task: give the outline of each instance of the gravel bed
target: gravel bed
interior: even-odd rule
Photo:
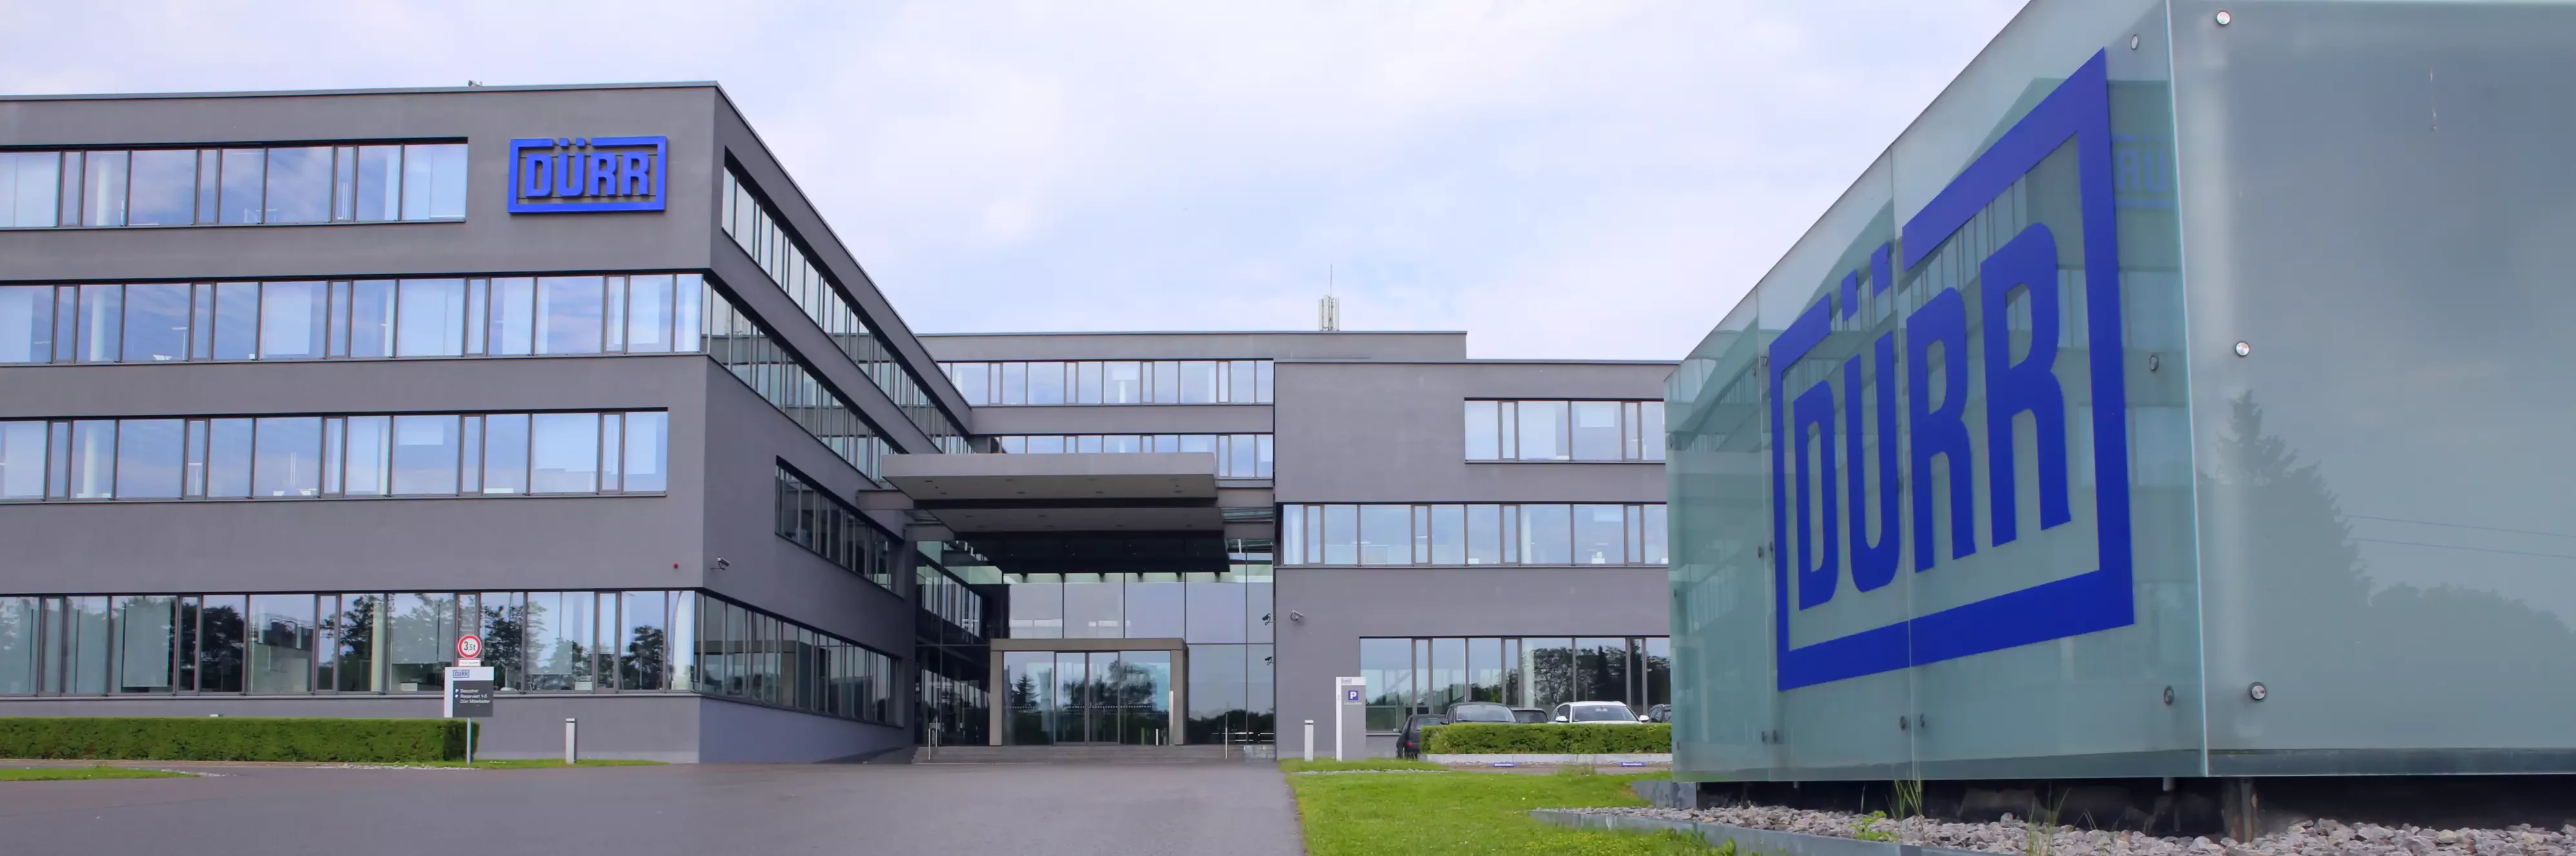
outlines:
[[[2008,814],[1998,822],[1968,823],[1922,819],[1878,821],[1874,828],[1894,834],[1899,842],[1921,846],[2015,854],[2045,852],[2054,856],[2323,856],[2334,854],[2385,856],[2576,856],[2576,825],[2553,830],[2521,825],[2498,829],[2435,829],[2320,820],[2301,824],[2284,832],[2241,843],[2230,839],[2163,837],[2137,832],[2110,832],[2058,827],[2044,852],[2033,839],[2032,826],[2025,820]],[[1705,822],[1796,833],[1852,838],[1865,819],[1852,813],[1758,806],[1693,810],[1654,808],[1591,808],[1572,811]]]

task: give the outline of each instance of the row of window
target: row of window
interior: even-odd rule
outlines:
[[[167,226],[227,224],[292,224],[462,219],[466,212],[467,148],[463,143],[0,152],[0,228]]]
[[[664,411],[100,419],[0,422],[0,500],[132,500],[639,493],[667,491],[668,424]]]
[[[697,350],[703,288],[698,274],[649,274],[629,276],[575,276],[0,286],[0,363],[82,363],[229,360],[287,360],[672,352]]]
[[[890,451],[878,430],[849,401],[781,343],[761,320],[712,289],[703,300],[707,323],[706,352],[847,463],[872,480],[876,480],[882,455]]]
[[[971,636],[980,638],[983,634],[983,599],[971,586],[943,571],[926,558],[916,563],[916,588],[922,610]]]
[[[1003,453],[1051,454],[1064,453],[1159,453],[1192,452],[1214,454],[1217,460],[1217,475],[1222,478],[1271,478],[1273,474],[1273,434],[1187,434],[1119,435],[1003,435],[994,438]]]
[[[1400,729],[1409,713],[1445,713],[1450,704],[1472,701],[1501,703],[1512,707],[1544,709],[1574,701],[1624,701],[1639,716],[1651,705],[1671,702],[1671,658],[1669,637],[1441,637],[1437,638],[1367,638],[1360,640],[1360,675],[1367,683],[1367,728],[1374,732]]]
[[[1665,504],[1344,504],[1283,506],[1280,524],[1281,565],[1468,565],[1667,564]]]
[[[1163,361],[1056,361],[954,362],[942,364],[969,405],[1154,404],[1271,404],[1273,365],[1270,360],[1167,360]]]
[[[777,471],[776,534],[890,591],[894,588],[893,568],[902,540],[881,530],[852,507],[796,471],[781,465]]]
[[[1181,638],[1193,643],[1267,643],[1272,641],[1272,581],[1266,566],[1239,565],[1236,572],[1055,573],[1008,574],[1004,579],[1009,638],[1117,639],[1122,638]]]
[[[895,723],[894,689],[899,678],[894,657],[698,591],[187,594],[51,597],[0,596],[0,695],[282,695],[440,692],[459,636],[479,634],[498,689],[513,692],[681,691],[719,695],[864,721]]]
[[[868,328],[865,319],[800,246],[745,179],[728,167],[724,175],[722,227],[837,345],[944,451],[963,453],[965,449],[964,431],[939,406],[928,387],[912,369],[897,359],[892,348]]]
[[[1664,402],[1656,401],[1513,401],[1471,400],[1464,402],[1465,459],[1472,461],[1611,461],[1630,460],[1659,461],[1664,460]]]

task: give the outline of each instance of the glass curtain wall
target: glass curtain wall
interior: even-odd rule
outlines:
[[[898,659],[728,600],[692,590],[124,595],[89,597],[0,596],[0,695],[283,695],[439,692],[458,636],[479,633],[499,691],[520,693],[692,692],[879,724],[902,724],[895,701],[902,676]]]
[[[1231,360],[950,362],[941,364],[968,403],[975,406],[1020,405],[1272,404],[1273,361],[1254,359]]]
[[[19,151],[0,153],[0,228],[109,227],[287,224],[460,220],[466,215],[467,145],[431,142],[356,145]]]
[[[396,497],[656,493],[667,490],[667,411],[437,414],[193,418],[0,422],[0,501],[293,499],[323,497]]]
[[[702,290],[698,274],[652,274],[527,277],[443,277],[358,280],[295,280],[0,286],[0,363],[148,363],[670,353],[696,351]]]
[[[1470,461],[1660,461],[1664,459],[1664,401],[1547,401],[1469,400],[1464,403],[1465,458]]]
[[[1360,639],[1360,674],[1367,682],[1367,728],[1375,733],[1397,731],[1410,713],[1444,713],[1449,705],[1468,701],[1501,703],[1512,707],[1543,709],[1573,701],[1620,701],[1642,716],[1650,705],[1671,703],[1672,640],[1667,637],[1421,637]]]
[[[968,445],[963,431],[923,380],[892,345],[874,332],[845,289],[819,265],[814,264],[801,239],[784,226],[755,187],[729,166],[723,177],[721,226],[737,245],[755,260],[778,288],[787,293],[804,311],[924,433],[931,437],[940,452],[965,453]]]
[[[1654,504],[1380,504],[1284,505],[1280,511],[1281,563],[1289,565],[1448,566],[1501,565],[1662,565],[1668,563],[1666,505]]]
[[[1096,453],[1206,453],[1215,455],[1219,478],[1269,478],[1273,476],[1273,434],[1114,434],[1110,435],[997,435],[992,438],[1001,453],[1028,454]]]

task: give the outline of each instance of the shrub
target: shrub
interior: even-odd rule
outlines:
[[[0,758],[273,761],[409,762],[462,759],[467,741],[464,719],[408,719],[173,717],[0,717]]]
[[[1425,752],[1433,754],[1656,754],[1672,752],[1670,723],[1612,724],[1506,724],[1468,723],[1433,727],[1425,730]]]

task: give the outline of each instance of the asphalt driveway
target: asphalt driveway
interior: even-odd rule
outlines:
[[[1291,856],[1303,853],[1292,799],[1277,768],[1265,763],[1200,764],[848,766],[688,765],[540,770],[364,769],[170,764],[168,768],[221,774],[202,778],[0,783],[0,852],[18,856],[117,853],[232,853],[403,856],[781,854],[1040,853],[1070,856]]]

